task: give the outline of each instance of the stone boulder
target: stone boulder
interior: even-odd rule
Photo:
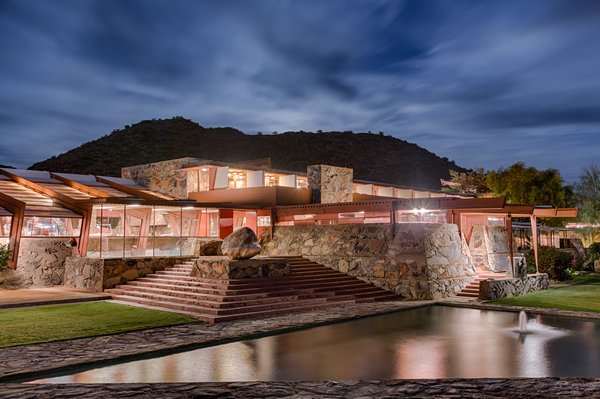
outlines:
[[[224,239],[221,246],[222,253],[232,259],[248,259],[260,253],[262,249],[258,241],[258,239],[253,230],[247,227],[243,227],[235,231]]]

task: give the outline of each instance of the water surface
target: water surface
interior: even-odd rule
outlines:
[[[35,381],[39,383],[101,383],[299,380],[379,379],[512,377],[581,376],[600,376],[600,321],[546,316],[529,317],[526,334],[519,333],[517,313],[490,311],[440,306],[433,306],[257,339],[236,342],[150,359],[136,361]]]

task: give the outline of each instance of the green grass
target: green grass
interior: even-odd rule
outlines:
[[[569,285],[536,292],[526,295],[488,302],[488,303],[515,306],[550,308],[575,311],[596,312],[600,312],[600,274],[595,274],[577,275],[571,280],[563,282]]]
[[[85,303],[42,306],[0,310],[0,348],[4,347],[60,340],[95,336],[143,329],[156,327],[198,322],[194,319],[176,314],[105,302],[89,302]]]

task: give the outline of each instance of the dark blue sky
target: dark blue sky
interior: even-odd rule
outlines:
[[[60,153],[139,120],[183,115],[205,126],[234,126],[248,133],[294,130],[327,130],[382,131],[420,145],[463,166],[493,169],[520,161],[539,168],[557,167],[569,182],[600,156],[600,0],[483,1],[447,0],[380,1],[374,0],[223,1],[147,0],[0,0],[0,163],[22,167]]]

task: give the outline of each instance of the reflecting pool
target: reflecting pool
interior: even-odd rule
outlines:
[[[600,321],[549,316],[529,317],[525,334],[519,331],[518,313],[490,311],[440,306],[433,306],[309,329],[295,332],[203,348],[156,358],[141,360],[89,370],[73,374],[33,381],[37,383],[101,383],[299,380],[450,378],[576,376],[600,376]]]

